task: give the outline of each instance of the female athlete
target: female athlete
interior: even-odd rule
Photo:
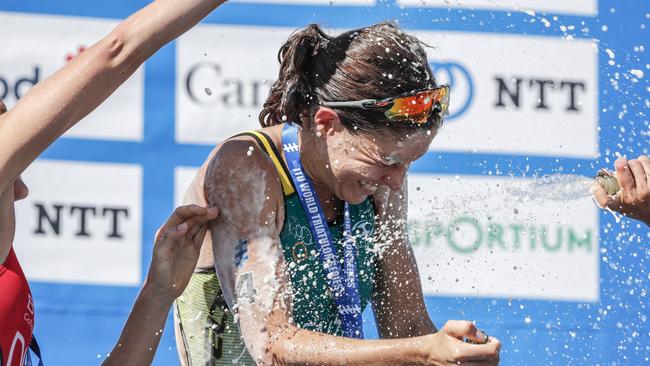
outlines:
[[[417,266],[406,235],[407,200],[406,173],[410,164],[425,153],[440,127],[447,108],[449,88],[436,84],[420,41],[402,32],[394,23],[382,23],[331,37],[314,24],[294,33],[278,52],[282,68],[259,117],[263,128],[232,137],[214,149],[187,191],[184,202],[203,205],[219,203],[220,218],[212,223],[195,274],[175,306],[178,348],[182,364],[196,365],[269,364],[332,365],[498,365],[500,344],[467,321],[450,321],[438,332],[425,308]],[[364,340],[360,315],[368,303],[372,303],[381,340]]]

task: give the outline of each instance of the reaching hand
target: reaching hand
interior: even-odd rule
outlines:
[[[217,207],[207,208],[194,205],[178,207],[163,226],[157,232],[155,241],[151,266],[145,283],[153,290],[167,297],[174,299],[182,293],[189,281],[198,260],[200,249],[207,231],[207,222],[218,217],[219,211]]]
[[[624,158],[618,158],[615,162],[615,166],[617,178],[621,190],[615,195],[608,195],[600,184],[596,183],[591,187],[591,191],[598,205],[602,208],[608,208],[635,219],[642,221],[650,227],[650,160],[647,156],[643,155],[628,161]]]
[[[441,330],[434,334],[428,336],[431,342],[426,345],[429,356],[429,365],[458,365],[489,366],[498,365],[499,361],[500,342],[495,338],[489,337],[477,328],[472,322],[465,321],[449,320]],[[465,343],[465,339],[466,339],[476,344]]]

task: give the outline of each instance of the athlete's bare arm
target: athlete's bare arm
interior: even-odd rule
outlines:
[[[411,337],[434,333],[437,331],[427,312],[424,302],[421,284],[416,262],[408,240],[406,225],[408,200],[407,195],[407,183],[406,178],[400,191],[392,191],[385,187],[380,187],[374,195],[378,218],[376,237],[381,246],[381,254],[378,260],[378,269],[375,290],[373,294],[373,307],[380,338],[400,338]]]
[[[0,116],[0,192],[10,188],[14,181],[34,159],[58,137],[92,111],[108,97],[150,56],[164,45],[186,31],[221,4],[225,0],[157,0],[131,16],[120,24],[104,38],[66,64],[63,68],[34,87],[8,112]]]
[[[376,237],[381,246],[381,253],[379,257],[376,287],[373,296],[373,308],[380,337],[389,339],[414,337],[436,333],[435,343],[431,350],[433,359],[449,362],[470,361],[472,365],[489,365],[498,364],[500,344],[498,340],[492,338],[490,343],[473,345],[462,342],[465,337],[481,343],[485,336],[471,322],[454,320],[447,322],[439,333],[431,320],[425,307],[420,278],[413,252],[408,240],[407,226],[408,196],[408,186],[406,178],[401,189],[393,192],[386,187],[380,187],[374,195],[378,218]]]
[[[216,270],[228,305],[236,310],[243,338],[249,352],[259,365],[392,365],[454,365],[467,359],[486,359],[492,357],[490,362],[479,362],[474,365],[495,365],[498,361],[490,353],[495,346],[472,347],[463,343],[456,345],[461,357],[452,356],[442,361],[434,357],[443,350],[434,348],[447,345],[438,338],[464,332],[465,323],[451,324],[448,332],[405,339],[379,340],[360,340],[341,337],[300,329],[292,321],[290,281],[284,269],[284,261],[279,236],[284,213],[282,190],[273,165],[266,155],[251,141],[231,140],[223,144],[208,166],[205,177],[205,193],[209,204],[218,203],[221,210],[219,219],[212,222],[211,229]],[[444,353],[451,355],[456,349],[448,349]]]

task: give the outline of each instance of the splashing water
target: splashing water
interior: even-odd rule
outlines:
[[[436,221],[454,220],[458,215],[469,215],[475,218],[484,218],[489,221],[496,216],[507,217],[511,220],[533,222],[541,216],[568,210],[588,203],[584,200],[591,201],[590,187],[596,182],[592,177],[572,174],[552,174],[534,178],[501,177],[493,181],[486,181],[482,178],[439,177],[431,184],[425,177],[420,178],[423,186],[417,186],[409,196],[409,218]],[[417,178],[411,176],[410,183],[416,184]]]
[[[506,192],[514,198],[524,201],[536,200],[557,201],[565,202],[578,200],[587,197],[591,196],[589,187],[594,183],[594,179],[584,176],[572,174],[552,174],[527,182],[518,184],[514,184],[510,187],[506,188]]]

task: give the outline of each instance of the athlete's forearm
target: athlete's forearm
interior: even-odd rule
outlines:
[[[158,293],[145,284],[138,296],[117,343],[102,364],[106,366],[150,365],[157,349],[173,299],[167,296]]]
[[[157,0],[120,23],[110,34],[86,50],[53,75],[37,85],[18,101],[14,108],[0,117],[0,190],[4,190],[29,164],[59,136],[92,111],[117,89],[144,61],[165,44],[182,34],[221,4],[225,0]]]
[[[426,343],[422,337],[385,340],[361,340],[330,335],[291,327],[294,329],[284,329],[280,335],[271,336],[271,345],[267,359],[272,361],[267,364],[292,365],[322,365],[326,366],[343,365],[352,366],[356,365],[363,366],[388,365],[392,366],[403,365],[426,365],[428,354],[425,349]]]

